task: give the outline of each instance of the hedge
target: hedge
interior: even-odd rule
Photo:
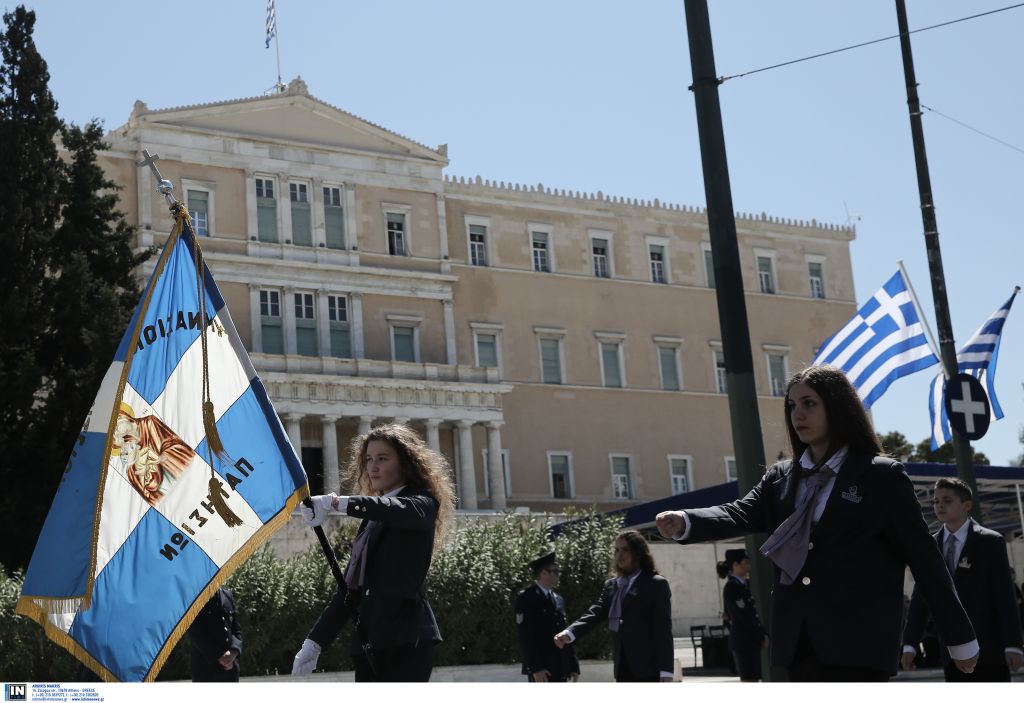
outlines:
[[[428,594],[444,639],[434,650],[434,665],[508,664],[519,661],[512,604],[518,591],[532,582],[527,563],[548,549],[556,549],[563,571],[559,591],[566,599],[570,621],[586,610],[597,597],[609,572],[612,543],[621,526],[621,519],[585,519],[569,525],[552,545],[547,538],[548,519],[507,513],[500,520],[464,519],[434,558],[428,577]],[[266,544],[241,566],[226,584],[234,592],[244,639],[242,676],[288,674],[296,651],[337,586],[318,545],[282,561]],[[61,648],[49,641],[35,622],[13,613],[24,575],[0,573],[0,679],[34,681],[73,681],[79,663]],[[351,670],[348,642],[352,632],[349,625],[334,644],[324,650],[318,667],[327,671]],[[186,637],[177,645],[157,680],[189,679],[188,641]],[[577,643],[579,658],[607,658],[610,654],[610,639],[603,627]],[[344,568],[357,524],[347,521],[329,537]],[[593,513],[581,513],[574,517],[594,518]]]

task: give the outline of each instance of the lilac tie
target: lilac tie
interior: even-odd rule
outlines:
[[[955,576],[956,568],[956,561],[955,557],[956,553],[957,538],[953,534],[948,534],[946,538],[945,560],[947,568],[952,576]]]
[[[836,474],[825,466],[806,478],[807,490],[803,501],[794,511],[769,537],[760,548],[760,554],[772,560],[782,571],[780,582],[784,585],[791,585],[806,562],[809,540],[816,503],[822,490]]]
[[[618,632],[621,616],[621,608],[623,599],[628,587],[629,581],[627,577],[621,576],[617,578],[617,587],[610,606],[608,616],[608,629],[614,632]]]

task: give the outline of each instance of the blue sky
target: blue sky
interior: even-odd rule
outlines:
[[[703,206],[704,198],[682,1],[532,0],[503,4],[467,0],[344,2],[277,0],[284,82],[300,74],[316,97],[428,145],[450,144],[448,173]],[[720,89],[734,204],[739,211],[857,226],[852,258],[858,301],[872,295],[903,259],[933,327],[934,320],[898,41],[893,41],[728,81]],[[45,0],[28,4],[38,13],[36,40],[51,70],[51,86],[64,118],[77,122],[99,117],[110,129],[126,121],[136,98],[156,108],[260,95],[276,82],[275,49],[264,49],[264,0],[95,1]],[[930,111],[924,124],[955,338],[960,344],[1024,281],[1019,192],[1024,153],[980,136]],[[922,104],[1024,149],[1021,127],[1024,7],[912,36]],[[897,33],[893,0],[711,0],[711,16],[718,74],[733,74]],[[1018,302],[1006,323],[997,386],[1005,415],[976,446],[999,465],[1022,453],[1017,437],[1024,415],[1024,304]],[[878,431],[900,430],[915,442],[928,435],[927,388],[932,374],[923,372],[897,382],[872,408]],[[1010,5],[1009,1],[907,0],[911,29]]]

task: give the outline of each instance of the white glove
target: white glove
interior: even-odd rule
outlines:
[[[294,658],[293,664],[292,675],[302,675],[312,673],[316,666],[322,648],[315,642],[309,639],[305,639],[300,650]]]
[[[312,528],[321,525],[324,521],[329,512],[333,510],[333,503],[339,497],[335,494],[331,493],[326,495],[321,495],[311,496],[310,500],[314,506],[312,510],[306,506],[304,502],[299,503],[302,515],[306,525]]]

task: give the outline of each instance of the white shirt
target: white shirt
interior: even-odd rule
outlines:
[[[629,578],[626,585],[626,591],[628,592],[632,588],[635,581],[642,571],[638,568]],[[568,628],[562,631],[559,635],[564,635],[568,636],[570,642],[575,642],[576,638],[574,633]],[[663,678],[674,678],[674,674],[671,672],[662,671],[658,674]]]

